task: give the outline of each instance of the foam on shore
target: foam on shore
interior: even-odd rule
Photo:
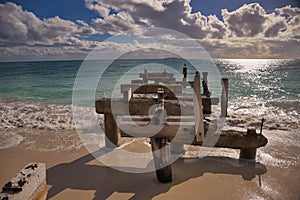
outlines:
[[[100,135],[93,132],[95,126],[101,126],[103,129],[103,115],[96,115],[97,122],[90,123],[91,119],[87,119],[76,126],[85,130],[90,130],[86,136],[88,138],[81,141],[77,133],[74,128],[75,127],[72,121],[72,109],[71,105],[53,105],[13,102],[0,102],[0,132],[0,149],[10,148],[22,143],[28,150],[32,150],[45,152],[77,150],[86,145],[104,145],[104,135]],[[260,148],[257,153],[257,160],[271,166],[275,166],[285,168],[291,166],[295,166],[300,159],[299,155],[289,152],[282,147],[287,146],[296,149],[300,148],[300,136],[297,134],[299,130],[299,118],[298,111],[295,107],[300,102],[293,102],[285,103],[283,107],[275,107],[280,103],[275,102],[263,103],[250,100],[239,99],[230,101],[226,123],[227,125],[245,128],[248,126],[255,126],[259,132],[262,116],[266,119],[264,126],[263,133],[269,140],[267,147]],[[217,148],[207,149],[202,148],[202,151],[208,151],[205,155],[214,155],[238,158],[238,150],[222,149]],[[145,149],[151,149],[148,140],[136,140],[135,145],[137,143]],[[194,149],[187,152],[185,157],[199,157],[199,149]],[[121,147],[115,150],[130,148],[133,144],[131,140],[126,140]],[[92,108],[81,108],[79,115],[83,112],[94,112]]]
[[[12,132],[2,132],[0,135],[0,149],[4,149],[13,147],[19,144],[23,139],[24,138],[20,135]]]
[[[266,102],[251,98],[239,98],[241,99],[230,100],[229,104],[228,115],[229,115],[226,119],[227,125],[236,126],[245,128],[248,126],[254,126],[259,128],[261,123],[261,118],[265,118],[264,128],[271,130],[288,130],[293,131],[298,130],[300,121],[299,113],[300,103],[299,101],[281,101],[277,100]],[[72,118],[72,105],[43,104],[37,103],[9,102],[0,102],[0,129],[11,128],[27,128],[53,130],[74,130],[75,128]],[[98,125],[103,126],[103,115],[96,115],[94,108],[82,108],[78,114],[82,114],[82,112],[94,112],[98,122]],[[90,118],[81,123],[86,127],[90,122]]]

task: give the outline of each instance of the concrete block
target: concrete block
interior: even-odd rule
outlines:
[[[0,200],[45,200],[47,195],[46,172],[46,168],[44,163],[33,163],[28,164],[14,177],[3,186],[0,195]]]

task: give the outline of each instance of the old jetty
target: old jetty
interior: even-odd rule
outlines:
[[[101,98],[95,102],[97,113],[104,114],[104,121],[106,140],[106,146],[113,148],[119,146],[120,137],[150,137],[157,178],[160,182],[165,183],[172,181],[172,169],[171,164],[168,164],[171,154],[184,152],[184,146],[186,141],[183,137],[193,137],[189,141],[188,145],[205,145],[206,135],[209,129],[214,129],[212,114],[212,105],[221,105],[221,117],[227,117],[228,93],[228,79],[224,78],[221,81],[223,88],[221,99],[211,96],[208,86],[208,72],[202,72],[202,85],[200,79],[200,73],[196,72],[192,81],[188,81],[187,74],[187,67],[183,65],[183,75],[182,80],[177,81],[173,74],[165,71],[157,73],[150,73],[146,70],[139,74],[139,79],[130,81],[131,83],[121,85],[121,92],[124,98]],[[255,128],[250,127],[246,130],[238,128],[233,128],[224,127],[219,134],[214,147],[240,149],[240,159],[244,159],[255,160],[256,154],[256,149],[266,145],[268,141],[261,133],[257,133]],[[193,95],[183,93],[184,88],[190,86],[193,90]],[[142,127],[145,126],[149,127],[146,132],[141,129],[137,129],[138,126]],[[176,137],[177,132],[181,132],[181,137]],[[149,134],[149,130],[153,130],[154,134]],[[171,148],[165,148],[171,144]]]

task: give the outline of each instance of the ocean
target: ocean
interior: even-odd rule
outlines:
[[[72,95],[74,83],[79,69],[84,61],[47,61],[43,62],[14,62],[0,63],[0,87],[1,123],[0,128],[22,127],[46,129],[68,129],[72,128],[70,117],[67,117],[69,108],[72,103]],[[280,129],[295,130],[298,128],[300,106],[300,60],[250,59],[218,59],[212,61],[219,71],[219,74],[212,70],[208,77],[209,81],[209,89],[212,90],[213,95],[220,95],[220,85],[213,83],[221,77],[227,77],[229,80],[229,114],[246,115],[257,118],[265,117],[277,123],[272,123],[274,130],[278,125]],[[111,64],[104,72],[98,84],[95,99],[105,96],[111,95],[117,81],[122,79],[123,83],[129,83],[131,79],[138,79],[136,70],[161,71],[169,66],[167,71],[175,70],[175,77],[181,81],[181,69],[186,60],[176,59],[161,59],[159,60],[120,60]],[[92,70],[105,67],[105,63],[91,62],[92,66]],[[188,79],[192,80],[195,69],[188,65]],[[64,123],[59,123],[55,113],[59,114]],[[202,61],[198,61],[199,66],[204,66],[210,64]],[[41,121],[35,120],[39,114],[46,120]],[[51,120],[58,121],[52,125],[49,123]],[[137,69],[135,66],[143,66]],[[86,77],[88,83],[90,77]],[[24,122],[18,124],[18,120]],[[208,71],[213,68],[208,67]]]
[[[229,80],[229,102],[228,115],[226,123],[231,126],[235,126],[245,128],[249,126],[255,126],[259,131],[262,117],[267,121],[264,123],[263,134],[270,140],[266,147],[259,148],[257,154],[257,161],[272,172],[264,175],[262,186],[253,187],[245,194],[244,199],[288,199],[289,195],[295,198],[295,184],[299,186],[300,136],[299,120],[300,104],[300,60],[290,59],[217,59],[212,62],[193,60],[200,66],[199,70],[209,70],[208,86],[213,95],[220,95],[220,83],[216,80],[226,76]],[[83,61],[47,61],[43,62],[0,62],[0,149],[10,148],[22,143],[28,150],[43,151],[70,151],[81,148],[83,144],[79,141],[75,141],[70,131],[74,130],[74,123],[72,119],[72,95],[75,80]],[[175,59],[141,60],[121,60],[114,62],[104,72],[96,87],[96,91],[91,102],[100,97],[109,96],[115,89],[119,92],[120,87],[114,84],[121,82],[128,82],[145,69],[149,71],[175,71],[175,77],[181,80],[181,71],[185,60]],[[105,67],[106,62],[100,62],[91,61],[88,65],[93,66],[87,70],[83,70],[87,81],[95,69],[95,77],[99,76],[97,69]],[[234,158],[238,158],[238,150],[216,149],[211,154]],[[195,69],[188,64],[188,79],[192,80]],[[76,87],[79,92],[92,92],[87,88]],[[38,141],[37,133],[51,142]],[[98,115],[99,124],[103,124],[103,116]],[[195,152],[187,152],[186,157],[193,157]],[[205,69],[205,66],[213,64],[216,68]],[[232,165],[240,166],[237,162]]]

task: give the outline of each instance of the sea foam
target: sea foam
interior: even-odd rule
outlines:
[[[0,149],[4,149],[13,147],[19,144],[23,139],[24,138],[20,135],[12,132],[4,132],[0,134]]]
[[[12,102],[0,102],[0,129],[15,128],[29,128],[43,130],[74,130],[75,128],[74,123],[72,119],[72,106],[70,105],[43,104],[39,103],[34,103]],[[102,115],[97,115],[100,121],[103,118]],[[94,112],[95,113],[94,109],[88,109],[88,112]]]

